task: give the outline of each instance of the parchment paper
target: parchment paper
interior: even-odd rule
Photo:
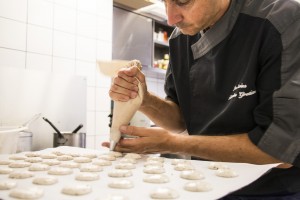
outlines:
[[[180,173],[179,171],[175,171],[170,159],[165,158],[164,167],[167,173],[165,173],[170,179],[170,183],[159,184],[143,183],[143,178],[147,175],[143,171],[143,165],[147,156],[150,155],[144,155],[142,160],[141,158],[136,165],[136,169],[132,170],[134,176],[125,178],[134,181],[134,187],[131,189],[112,189],[108,187],[108,183],[117,178],[112,178],[107,175],[108,171],[113,170],[115,165],[119,162],[120,158],[113,162],[113,166],[104,167],[104,171],[100,172],[100,180],[96,181],[79,181],[75,180],[75,176],[79,171],[79,169],[74,169],[72,175],[58,176],[59,181],[57,184],[49,186],[37,186],[43,188],[45,192],[44,196],[40,199],[54,200],[52,199],[63,200],[69,200],[80,199],[85,200],[104,199],[111,194],[122,194],[127,196],[131,200],[150,200],[150,192],[159,187],[168,187],[176,190],[180,196],[178,199],[185,200],[200,200],[198,199],[210,200],[217,199],[243,187],[254,181],[272,168],[279,164],[260,165],[256,165],[240,163],[225,163],[239,174],[239,176],[234,178],[225,178],[217,177],[214,170],[207,169],[209,162],[203,161],[191,161],[195,168],[203,172],[205,176],[204,180],[208,182],[213,186],[213,190],[206,192],[188,192],[183,189],[184,184],[189,181],[179,177]],[[79,196],[69,196],[61,193],[62,187],[75,183],[88,184],[92,186],[93,192],[87,195]],[[109,152],[107,151],[101,151],[72,147],[60,147],[53,149],[46,149],[40,152],[47,152],[60,151],[66,153],[95,153],[99,155]],[[32,184],[32,178],[21,180],[14,179],[16,180],[18,185],[17,187],[36,186]],[[0,193],[0,199],[14,199],[9,196],[9,191],[2,190]],[[35,177],[42,175],[47,175],[47,172],[35,172]],[[0,180],[5,180],[9,179],[7,175],[0,175]],[[7,159],[10,155],[0,155],[0,159]],[[0,165],[0,167],[8,167],[5,165]],[[21,170],[28,170],[28,168],[20,169]]]

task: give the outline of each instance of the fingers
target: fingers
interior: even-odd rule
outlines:
[[[103,142],[101,145],[101,146],[109,148],[110,147],[110,143],[108,142]]]
[[[127,145],[127,141],[131,139],[120,139],[115,148],[115,150],[123,152],[127,152],[132,151],[130,152],[134,151],[133,148],[133,146],[131,145]]]
[[[120,76],[124,78],[124,74],[126,76],[128,76],[132,78],[137,78],[141,83],[145,83],[145,76],[138,67],[134,66],[133,67],[125,68],[124,69],[119,71],[118,74],[118,76]],[[131,79],[130,79],[128,80],[135,81]]]
[[[161,150],[157,148],[160,146],[158,145],[161,138],[161,131],[162,129],[149,128],[130,126],[121,126],[120,129],[121,133],[124,134],[131,136],[134,136],[134,138],[127,138],[121,139],[118,143],[117,147],[118,151],[126,152],[145,153],[151,153],[158,152]]]
[[[146,146],[141,143],[142,141],[142,139],[140,138],[136,138],[134,139],[122,139],[120,140],[115,148],[116,151],[118,151],[126,153],[132,152],[139,153],[149,153],[148,150],[147,146]]]
[[[119,77],[115,77],[112,82],[111,89],[110,87],[109,95],[113,100],[122,101],[127,101],[130,99],[136,98],[136,97],[138,94],[138,86],[123,79]]]
[[[122,146],[118,143],[115,148],[114,151],[128,153],[128,152],[132,152],[132,149],[128,148]],[[110,143],[108,142],[104,142],[100,145],[103,147],[109,148],[110,147]]]
[[[142,138],[137,138],[133,139],[121,139],[118,143],[115,149],[115,151],[117,151],[125,153],[138,153],[142,154],[155,153],[162,153],[161,149],[157,148],[158,147],[154,144],[156,143],[150,143],[146,141],[144,141],[148,139]]]
[[[121,70],[120,70],[117,75],[119,77],[126,81],[126,82],[131,83],[135,85],[139,85],[137,84],[139,83],[136,77],[137,73],[136,75],[137,72],[133,72],[136,70],[131,70],[134,68],[126,68]]]
[[[117,144],[114,150],[114,151],[126,153],[131,152],[133,151],[129,148],[122,147],[121,145]],[[110,146],[110,143],[108,142],[104,142],[100,145],[107,148],[111,147]]]
[[[116,146],[114,150],[115,151],[125,153],[131,153],[134,152],[130,149],[119,146]]]
[[[149,133],[150,135],[152,130],[152,133],[154,129],[147,128],[143,127],[129,126],[121,126],[120,128],[120,132],[124,134],[131,135],[129,136],[145,137],[149,136]]]
[[[121,69],[118,73],[118,76],[114,77],[112,83],[109,93],[109,95],[113,100],[126,102],[130,99],[133,99],[137,97],[139,88],[138,87],[139,82],[140,80],[144,82],[145,82],[145,78],[142,72],[136,67],[131,67],[129,68],[125,68]]]
[[[109,92],[109,96],[114,100],[123,101],[127,101],[134,98],[138,95],[138,86],[127,82],[120,78],[115,77],[114,79]]]

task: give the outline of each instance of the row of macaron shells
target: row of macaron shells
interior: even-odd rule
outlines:
[[[97,156],[96,154],[85,154],[81,155],[72,153],[68,154],[60,152],[54,152],[51,154],[40,154],[36,152],[30,152],[24,155],[12,155],[9,160],[2,160],[0,164],[8,164],[8,167],[15,168],[29,167],[29,171],[43,171],[48,170],[48,174],[53,175],[58,175],[71,174],[72,172],[71,168],[78,168],[80,163],[90,163],[93,159],[98,157],[100,160],[95,160],[92,164],[81,166],[80,171],[82,172],[75,177],[76,180],[91,181],[99,179],[99,175],[92,173],[83,173],[86,172],[97,172],[102,171],[102,166],[107,166],[111,165],[111,161],[115,161],[117,157],[122,157],[119,163],[115,165],[116,170],[110,171],[107,176],[114,177],[124,177],[133,176],[130,170],[135,168],[135,164],[137,160],[142,158],[142,156],[138,154],[126,154],[123,158],[123,154],[116,152],[111,152]],[[160,157],[148,157],[144,165],[144,173],[151,174],[143,178],[144,182],[155,183],[161,183],[168,182],[169,178],[163,174],[165,172],[163,166],[164,158]],[[202,172],[196,171],[189,161],[175,159],[171,161],[174,166],[174,170],[181,171],[181,178],[192,180],[199,180],[205,178]],[[173,190],[166,188],[158,188],[158,190],[151,193],[151,197],[156,198],[175,198],[179,196]],[[189,191],[207,191],[212,189],[208,183],[200,182],[190,182],[185,185],[185,189]],[[114,188],[130,188],[134,185],[128,180],[119,180],[109,183],[108,186]],[[6,172],[3,168],[0,173],[10,173],[10,178],[22,178],[31,177],[33,174],[21,172],[11,173],[10,169],[8,168]],[[52,184],[56,183],[55,177],[46,179],[37,177],[32,183],[39,184]],[[91,192],[90,187],[77,186],[75,191],[83,191],[78,194],[79,195],[85,194]],[[63,193],[74,195],[74,188],[67,187],[62,190]],[[49,169],[49,165],[59,165],[61,166]],[[12,160],[24,160],[24,162],[9,162]],[[211,168],[228,169],[227,167],[208,167]],[[70,161],[72,160],[75,162],[66,162],[60,163],[60,161]],[[11,183],[9,187],[14,187]],[[37,164],[39,162],[42,164]]]

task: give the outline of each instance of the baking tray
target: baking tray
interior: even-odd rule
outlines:
[[[172,159],[166,158],[164,163],[165,173],[169,178],[170,182],[162,184],[144,183],[143,178],[148,175],[143,172],[145,162],[147,157],[156,155],[143,155],[143,158],[137,161],[136,168],[132,170],[133,176],[126,178],[133,181],[134,187],[130,189],[113,189],[108,187],[108,183],[118,178],[112,178],[107,175],[108,171],[115,169],[114,166],[119,163],[120,157],[116,161],[112,161],[112,166],[103,167],[103,171],[99,172],[100,179],[96,181],[79,181],[75,180],[75,175],[79,173],[79,169],[73,169],[72,175],[57,176],[59,182],[50,186],[39,186],[32,184],[32,179],[40,175],[47,175],[47,171],[41,172],[34,172],[35,176],[33,178],[25,179],[12,179],[8,178],[8,175],[0,175],[0,180],[6,180],[8,179],[17,181],[17,187],[21,187],[36,186],[44,189],[44,195],[39,199],[53,199],[62,200],[87,199],[91,200],[98,199],[106,199],[107,196],[114,194],[118,194],[125,195],[130,200],[151,200],[150,194],[152,191],[160,187],[166,187],[174,189],[179,193],[179,197],[176,199],[189,200],[197,200],[201,199],[210,200],[220,198],[249,184],[254,181],[272,168],[279,164],[257,165],[242,163],[224,163],[236,172],[238,173],[238,176],[233,178],[223,178],[215,175],[215,170],[207,169],[210,162],[204,161],[191,161],[192,165],[198,170],[204,173],[206,182],[208,182],[212,185],[213,189],[207,192],[190,192],[183,189],[184,184],[190,181],[180,178],[180,171],[174,170],[174,165],[171,164]],[[78,196],[71,196],[60,193],[63,187],[74,183],[89,184],[92,188],[92,192],[86,195]],[[102,151],[73,147],[68,147],[63,147],[51,148],[40,151],[42,153],[50,153],[54,151],[59,151],[63,153],[77,153],[82,154],[91,153],[99,155],[105,154],[110,151]],[[10,190],[0,190],[0,199],[16,199],[9,196]],[[0,155],[0,160],[8,159],[10,155]],[[9,167],[5,165],[0,165],[0,167]],[[28,170],[28,168],[24,168],[21,170]],[[97,157],[92,160],[98,159]]]

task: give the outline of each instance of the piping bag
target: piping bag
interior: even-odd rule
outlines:
[[[113,117],[112,121],[112,125],[110,131],[110,150],[113,151],[116,145],[120,139],[121,137],[121,133],[119,130],[120,126],[124,125],[128,125],[130,121],[140,106],[143,100],[142,96],[143,92],[143,90],[141,84],[137,78],[138,82],[138,87],[139,89],[137,97],[126,102],[116,101],[114,101]],[[112,76],[110,77],[115,76],[120,68],[137,66],[141,71],[142,66],[140,62],[141,61],[136,60],[128,61],[120,61],[116,60],[114,61],[108,62],[102,61],[98,61],[98,64],[101,72],[105,75]]]

